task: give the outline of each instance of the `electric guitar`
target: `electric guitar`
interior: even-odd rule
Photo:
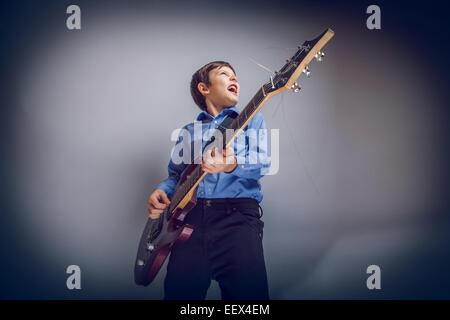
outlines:
[[[190,210],[195,206],[197,198],[197,186],[207,173],[202,170],[200,164],[189,164],[180,178],[170,204],[158,219],[148,219],[140,240],[135,264],[134,275],[136,284],[146,286],[152,282],[169,254],[173,246],[188,240],[194,230],[193,226],[184,223],[184,219]],[[223,135],[223,148],[229,147],[254,116],[271,97],[286,90],[292,89],[297,93],[301,88],[296,82],[302,73],[309,77],[310,71],[308,65],[314,58],[318,61],[322,61],[324,54],[321,50],[334,35],[332,29],[327,29],[323,33],[313,40],[304,42],[291,59],[287,60],[286,64],[277,72],[257,92],[248,104],[236,118],[232,119],[226,118],[219,128]],[[207,145],[213,146],[213,141],[208,141]],[[233,129],[232,131],[225,129]]]

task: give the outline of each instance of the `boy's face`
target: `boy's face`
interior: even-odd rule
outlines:
[[[226,66],[213,69],[209,73],[210,84],[211,85],[207,86],[203,83],[199,84],[199,89],[201,93],[215,105],[224,108],[235,106],[238,102],[240,88],[235,74],[232,69]]]

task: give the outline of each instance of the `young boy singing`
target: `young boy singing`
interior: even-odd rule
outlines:
[[[164,299],[191,299],[196,300],[205,299],[212,278],[220,284],[222,300],[253,299],[268,299],[268,285],[262,245],[263,229],[264,224],[261,220],[259,203],[262,199],[261,186],[259,180],[268,170],[269,161],[248,163],[237,159],[245,159],[253,151],[257,151],[259,157],[268,159],[265,148],[249,144],[249,139],[245,139],[245,144],[236,155],[233,146],[223,150],[212,149],[202,156],[202,170],[208,173],[198,186],[196,206],[186,215],[185,223],[193,225],[195,229],[190,238],[184,243],[174,246],[170,254],[164,286],[165,290]],[[240,89],[234,69],[229,63],[222,61],[215,61],[205,65],[193,74],[191,82],[191,95],[202,111],[196,119],[196,124],[201,126],[203,134],[201,139],[205,140],[205,132],[218,127],[227,116],[236,116],[239,112],[235,106],[238,102]],[[188,163],[178,163],[172,154],[168,167],[169,177],[158,185],[150,196],[147,204],[150,218],[155,219],[164,211],[175,191],[176,185]],[[240,134],[245,135],[248,130],[265,130],[266,126],[262,114],[258,112]],[[196,136],[193,122],[182,128],[188,131],[190,135],[180,135],[176,145],[183,143],[192,144]],[[185,141],[188,136],[192,141]]]

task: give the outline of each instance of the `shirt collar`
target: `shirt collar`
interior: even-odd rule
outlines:
[[[224,109],[218,114],[216,118],[215,118],[210,114],[206,111],[202,111],[198,116],[196,120],[199,121],[201,121],[207,119],[211,120],[220,118],[233,113],[239,114],[239,113],[238,109],[234,106],[233,107]]]

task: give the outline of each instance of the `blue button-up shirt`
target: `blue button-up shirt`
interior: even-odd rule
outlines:
[[[258,111],[231,146],[235,151],[238,166],[230,173],[221,172],[213,174],[207,174],[198,186],[197,197],[202,198],[253,198],[261,203],[263,197],[259,180],[267,173],[270,167],[270,158],[267,151],[268,147],[267,130],[263,115]],[[185,125],[181,131],[171,156],[168,167],[168,178],[156,187],[165,191],[169,198],[174,194],[178,182],[184,170],[195,158],[201,159],[201,151],[220,123],[231,113],[240,114],[236,107],[225,108],[216,118],[204,111],[199,114],[195,122]],[[180,156],[187,156],[188,161],[180,162]],[[203,146],[195,148],[194,143]]]

